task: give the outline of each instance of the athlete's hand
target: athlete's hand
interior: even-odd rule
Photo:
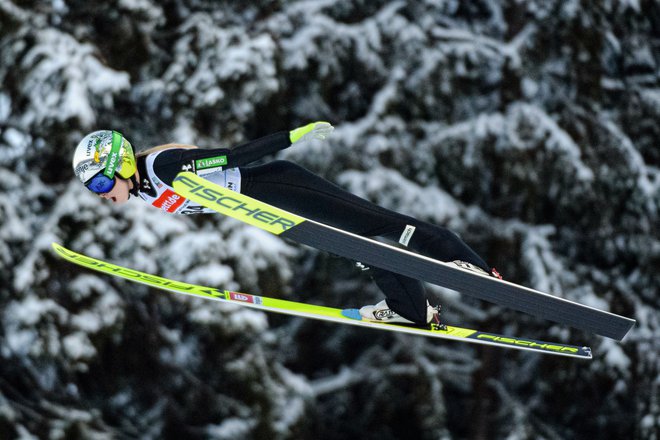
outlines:
[[[299,142],[304,142],[313,139],[325,140],[335,128],[330,123],[322,121],[317,121],[295,129],[290,131],[290,140],[292,144]]]

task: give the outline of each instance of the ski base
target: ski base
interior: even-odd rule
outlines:
[[[542,353],[586,359],[592,359],[591,348],[551,342],[546,342],[523,338],[517,338],[453,326],[432,324],[427,327],[420,327],[374,322],[361,319],[357,309],[340,309],[231,291],[196,285],[157,276],[117,265],[72,251],[56,243],[52,243],[52,247],[56,254],[66,260],[83,267],[128,280],[171,292],[235,304],[261,310],[314,319],[395,332],[439,338]]]

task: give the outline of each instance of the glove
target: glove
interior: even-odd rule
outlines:
[[[295,129],[290,131],[290,136],[289,137],[292,144],[299,142],[304,142],[313,139],[325,140],[335,128],[330,123],[322,121],[317,121]]]

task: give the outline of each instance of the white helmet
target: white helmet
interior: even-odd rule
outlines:
[[[72,164],[76,175],[82,183],[88,185],[92,178],[103,172],[103,175],[109,179],[114,179],[115,174],[124,179],[128,179],[135,174],[137,168],[135,156],[131,144],[118,131],[104,130],[99,130],[86,135],[77,146],[74,153]]]

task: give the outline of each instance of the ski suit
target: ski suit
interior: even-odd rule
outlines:
[[[202,213],[211,211],[173,193],[172,183],[179,171],[191,171],[215,183],[301,216],[366,237],[380,237],[395,242],[404,241],[410,250],[441,261],[461,260],[475,265],[489,272],[487,264],[455,234],[448,230],[381,207],[357,196],[291,162],[278,160],[255,166],[245,166],[252,162],[290,146],[289,133],[279,132],[232,148],[190,149],[173,147],[138,156],[137,163],[140,180],[135,193],[155,206],[168,212],[186,214]],[[426,323],[427,299],[423,282],[377,268],[371,268],[368,273],[386,296],[389,307],[403,317],[418,323]]]

